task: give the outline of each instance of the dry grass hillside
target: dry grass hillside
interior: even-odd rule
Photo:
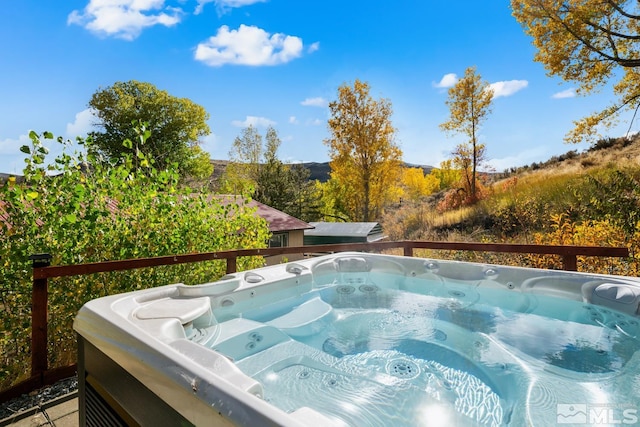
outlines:
[[[590,168],[603,166],[613,164],[620,166],[635,166],[640,165],[640,134],[629,139],[621,138],[601,140],[588,150],[581,153],[572,150],[562,155],[553,157],[545,162],[532,164],[524,167],[514,168],[510,171],[524,177],[532,174],[536,175],[579,174]]]
[[[418,203],[406,204],[387,212],[381,220],[385,231],[392,240],[408,239],[462,241],[610,246],[627,246],[634,257],[624,261],[618,260],[595,266],[595,260],[580,260],[584,270],[635,275],[640,274],[640,258],[636,261],[636,254],[640,254],[640,138],[629,139],[614,139],[602,140],[585,152],[570,151],[563,155],[554,157],[545,162],[512,169],[504,173],[488,176],[486,197],[475,205],[450,210],[441,202],[446,199],[440,195],[435,195]],[[518,256],[511,260],[491,255],[463,254],[447,254],[459,259],[556,268],[557,260]]]

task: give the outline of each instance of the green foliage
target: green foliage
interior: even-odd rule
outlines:
[[[453,160],[449,159],[441,162],[439,168],[434,168],[430,174],[440,183],[439,188],[441,190],[446,190],[454,188],[456,184],[461,180],[462,176],[460,169],[455,169],[453,164]]]
[[[286,165],[278,158],[277,151],[282,144],[274,127],[268,127],[264,145],[262,137],[255,127],[249,125],[235,141],[229,157],[235,160],[227,166],[223,180],[222,191],[234,194],[243,190],[253,192],[253,197],[258,201],[300,219],[304,221],[314,221],[319,219],[320,194],[316,191],[314,183],[309,180],[309,171],[301,165]]]
[[[622,169],[608,167],[585,176],[579,183],[574,184],[572,189],[577,203],[575,208],[582,218],[599,218],[610,221],[630,236],[635,232],[640,222],[640,170]]]
[[[58,139],[65,147],[62,154],[48,166],[47,150],[42,143],[43,139],[54,139],[51,133],[30,133],[31,145],[21,148],[27,156],[23,184],[11,178],[0,189],[0,298],[1,312],[0,353],[3,359],[0,374],[0,390],[28,376],[30,347],[31,267],[29,256],[36,253],[51,253],[53,266],[111,260],[246,248],[263,248],[270,237],[266,222],[245,206],[244,199],[239,198],[237,203],[222,203],[206,194],[178,186],[179,175],[176,169],[156,170],[144,153],[144,145],[153,138],[144,125],[134,130],[134,139],[125,143],[129,148],[118,165],[112,167],[95,160],[92,139],[77,141],[87,147],[86,152],[68,153],[69,142]],[[49,288],[49,367],[63,366],[75,361],[75,339],[71,323],[76,312],[87,301],[104,295],[179,282],[190,284],[212,281],[225,274],[225,261],[210,262],[77,277],[52,279]],[[261,256],[237,260],[239,270],[263,265]]]
[[[259,176],[263,152],[263,139],[257,128],[251,125],[242,130],[241,135],[235,138],[231,149],[229,153],[230,163],[228,164],[222,179],[223,183],[220,189],[224,192],[232,194],[253,193],[258,185]]]
[[[296,164],[292,165],[285,165],[277,159],[271,159],[261,166],[258,183],[254,197],[258,201],[275,208],[304,221],[316,221],[320,219],[320,195],[313,182],[309,180],[309,171],[304,166]]]
[[[157,169],[167,169],[176,163],[181,175],[196,175],[200,172],[198,159],[203,155],[202,151],[197,150],[199,138],[209,134],[210,130],[206,122],[210,115],[200,106],[188,99],[175,97],[149,83],[132,80],[125,82],[117,82],[112,86],[99,90],[92,95],[89,105],[98,119],[100,130],[89,133],[94,141],[91,147],[112,163],[119,163],[128,150],[135,150],[144,154],[149,162]],[[131,124],[144,122],[148,123],[145,147],[138,147],[135,143],[139,136]],[[134,141],[123,146],[122,141]]]
[[[349,189],[342,185],[334,179],[330,179],[324,183],[316,182],[317,191],[321,194],[322,218],[323,221],[336,222],[340,221],[347,222],[355,219],[350,218],[349,210],[345,202],[348,199]]]
[[[210,155],[199,146],[195,146],[191,148],[192,152],[192,156],[188,159],[182,169],[188,171],[188,175],[196,179],[205,179],[211,176],[213,172],[213,164],[212,166]]]

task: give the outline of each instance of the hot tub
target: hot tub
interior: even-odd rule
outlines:
[[[217,282],[193,286],[176,284],[97,299],[84,305],[73,323],[79,337],[80,424],[176,425],[311,426],[529,425],[544,426],[566,423],[638,423],[640,405],[640,280],[632,278],[359,253],[341,253],[224,276]]]

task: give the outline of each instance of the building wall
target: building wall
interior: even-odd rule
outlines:
[[[282,263],[290,261],[294,261],[303,259],[303,254],[287,254],[283,255],[280,255],[265,257],[266,265],[273,265]],[[303,230],[288,231],[289,239],[289,247],[303,246],[304,236]]]
[[[298,246],[303,246],[304,236],[304,231],[302,230],[297,230],[289,232],[289,242],[290,242],[289,246],[293,247]]]

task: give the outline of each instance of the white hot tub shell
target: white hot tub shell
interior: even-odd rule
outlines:
[[[467,360],[481,348],[489,348],[494,365],[513,366],[528,358],[527,349],[514,349],[516,338],[494,328],[485,332],[479,324],[486,321],[487,316],[462,321],[470,323],[468,338],[456,324],[464,316],[443,313],[448,310],[453,313],[466,307],[499,304],[516,313],[533,313],[540,317],[550,310],[547,298],[576,302],[579,328],[590,321],[637,341],[640,331],[637,321],[640,302],[640,282],[632,278],[519,268],[372,254],[342,253],[232,274],[216,282],[194,286],[174,284],[91,300],[79,312],[73,324],[78,336],[80,425],[324,426],[350,424],[303,403],[285,410],[269,402],[259,369],[240,362],[271,349],[300,349],[300,355],[288,354],[289,359],[312,360],[310,366],[327,364],[338,379],[342,374],[336,361],[344,354],[354,353],[356,344],[325,340],[325,347],[332,355],[308,348],[294,338],[315,336],[338,319],[326,295],[334,295],[336,303],[360,293],[359,306],[372,305],[369,290],[385,301],[393,300],[385,291],[403,290],[413,295],[434,295],[447,303],[436,308],[441,319],[424,325],[434,333],[415,330],[399,347],[416,356],[416,343],[431,341],[447,346],[439,363],[431,363],[432,374],[451,354],[454,359]],[[470,372],[494,387],[501,400],[524,400],[538,384],[529,383],[523,393],[514,384],[516,375],[480,368]],[[597,374],[587,374],[591,380],[605,382],[614,375],[631,375],[640,380],[640,373],[635,367],[639,356],[630,351],[622,362]],[[520,419],[532,422],[556,416],[533,406],[520,410],[516,404],[513,414],[501,414],[496,423],[518,425]],[[561,381],[578,379],[582,368],[565,359],[543,368]],[[392,279],[371,284],[371,274],[391,275]],[[395,365],[405,377],[416,364]],[[391,381],[379,372],[371,377],[383,383]],[[474,421],[466,415],[451,421]],[[270,307],[264,315],[257,315],[263,307]],[[477,418],[477,425],[492,425]],[[400,316],[402,306],[391,313]]]

